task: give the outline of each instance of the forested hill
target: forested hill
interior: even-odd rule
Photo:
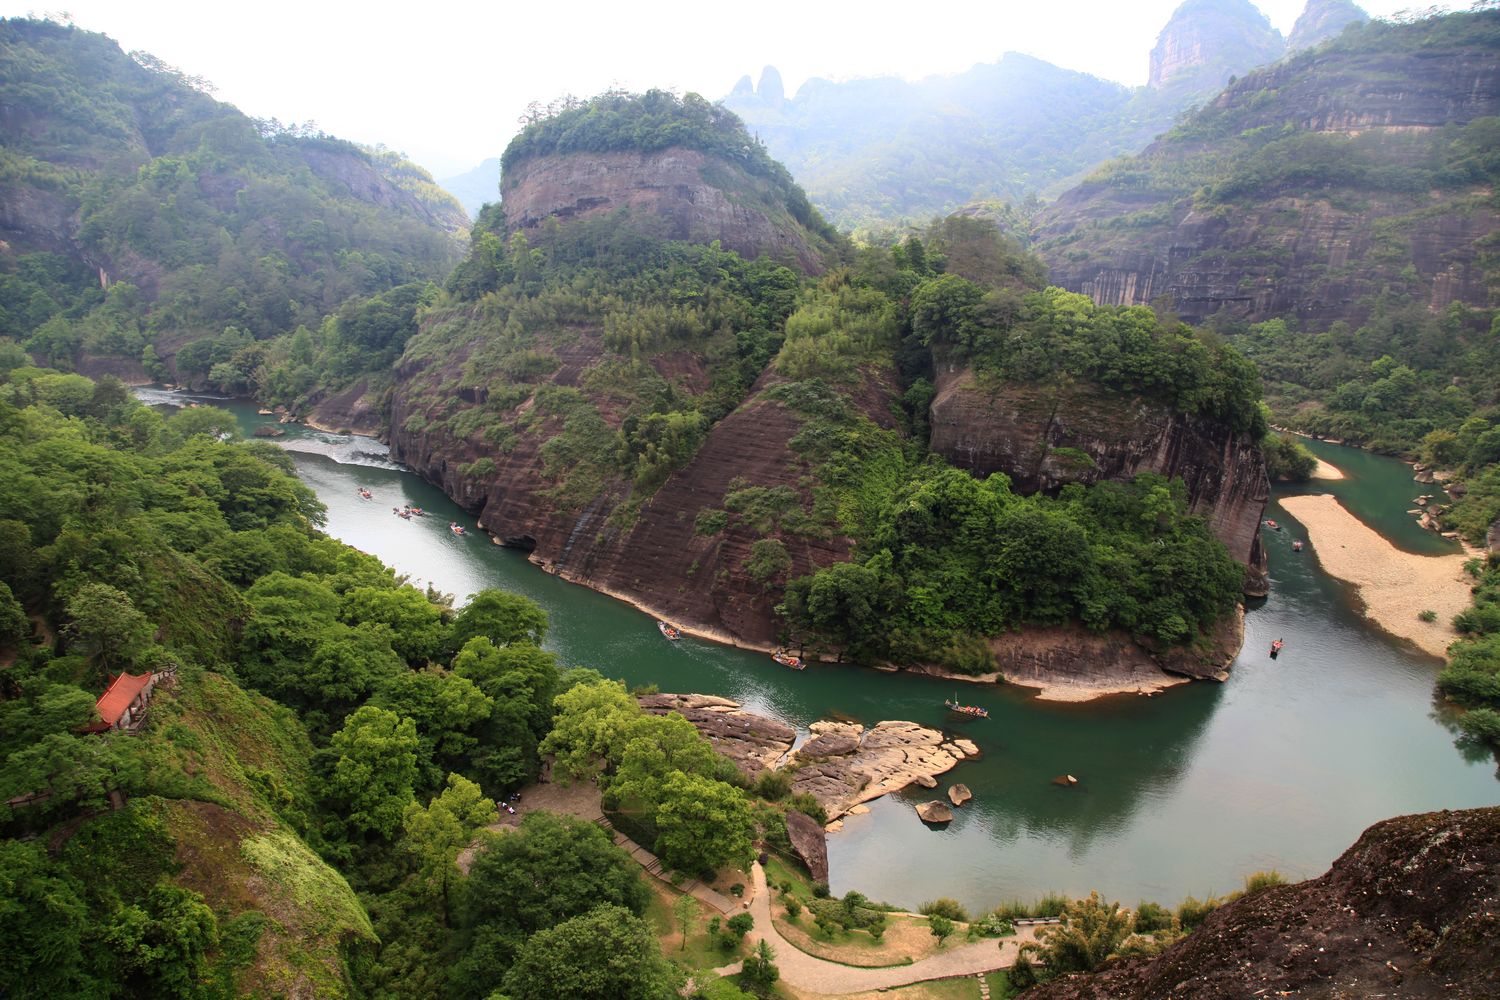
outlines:
[[[375,294],[403,282],[441,279],[455,261],[467,220],[461,208],[418,167],[393,152],[359,147],[308,128],[254,120],[210,96],[206,87],[143,53],[128,55],[106,36],[44,21],[0,20],[0,328],[52,364],[140,375],[157,373],[185,343],[234,328],[236,339],[260,338],[317,322],[352,296]]]

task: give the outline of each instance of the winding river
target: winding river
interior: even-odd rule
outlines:
[[[990,709],[987,721],[954,721],[941,705],[955,685],[930,678],[831,665],[790,672],[760,655],[696,640],[662,642],[651,620],[620,602],[548,575],[479,534],[457,539],[446,530],[448,521],[474,522],[435,488],[390,462],[380,442],[291,427],[280,443],[293,453],[299,473],[328,507],[328,533],[384,560],[414,580],[460,596],[494,585],[524,594],[546,609],[552,621],[547,644],[565,663],[590,666],[631,683],[727,696],[800,727],[832,714],[865,722],[902,718],[945,728],[976,741],[983,757],[962,764],[944,778],[968,784],[975,797],[946,829],[933,830],[917,820],[906,795],[887,796],[828,839],[834,893],[853,889],[904,906],[947,895],[975,908],[1052,891],[1083,895],[1093,888],[1128,903],[1144,898],[1167,902],[1237,889],[1245,873],[1274,868],[1292,879],[1317,875],[1371,823],[1399,813],[1500,804],[1494,758],[1461,752],[1433,690],[1440,663],[1362,623],[1349,589],[1321,573],[1311,552],[1291,552],[1302,527],[1275,503],[1266,512],[1287,530],[1267,533],[1273,590],[1247,612],[1245,645],[1227,683],[1179,686],[1153,698],[1125,696],[1082,705],[1036,702],[1022,689],[965,685],[959,697]],[[1343,469],[1348,478],[1312,487],[1333,494],[1400,547],[1424,553],[1452,551],[1452,544],[1415,526],[1402,512],[1418,490],[1407,465],[1352,449],[1314,443],[1319,456]],[[236,412],[247,430],[266,419],[245,403],[221,403]],[[390,512],[403,503],[421,505],[433,516],[404,522]],[[147,402],[181,401],[181,396],[141,389]],[[1279,660],[1268,659],[1268,644],[1276,636],[1287,641]],[[1050,783],[1063,772],[1081,778],[1072,789]],[[372,502],[357,497],[359,484],[374,492]]]

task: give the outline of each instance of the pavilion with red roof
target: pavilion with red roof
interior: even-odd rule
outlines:
[[[159,675],[149,671],[141,675],[134,675],[124,672],[115,677],[109,686],[96,702],[96,711],[100,719],[86,728],[89,732],[104,732],[114,729],[130,729],[139,723]]]

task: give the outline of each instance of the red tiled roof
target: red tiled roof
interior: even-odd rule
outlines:
[[[139,676],[122,673],[113,681],[96,703],[96,710],[103,721],[110,726],[114,726],[150,680],[152,674],[148,672]]]

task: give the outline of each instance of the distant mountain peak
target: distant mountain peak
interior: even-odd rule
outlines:
[[[1288,51],[1295,51],[1314,47],[1339,35],[1351,24],[1367,22],[1370,18],[1366,12],[1351,0],[1309,0],[1294,26],[1288,40]]]
[[[1149,86],[1158,89],[1169,86],[1216,91],[1232,76],[1279,58],[1285,51],[1284,40],[1265,15],[1248,0],[1187,0],[1177,8],[1160,34],[1150,56]]]
[[[763,68],[756,92],[761,99],[770,103],[779,104],[785,100],[785,94],[784,85],[779,71],[773,66],[767,66]]]

